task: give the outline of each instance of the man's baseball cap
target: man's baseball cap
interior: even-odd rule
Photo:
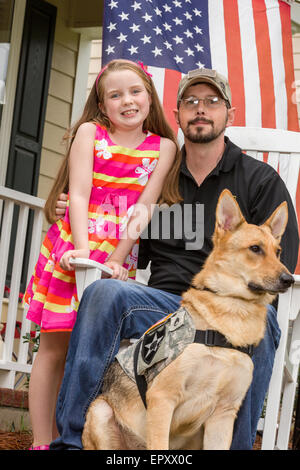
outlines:
[[[203,68],[199,68],[188,72],[181,80],[179,84],[178,92],[177,97],[177,107],[179,107],[179,103],[184,93],[188,87],[194,84],[199,83],[207,83],[212,85],[218,89],[224,99],[228,102],[231,108],[231,91],[227,79],[222,75],[215,70]]]

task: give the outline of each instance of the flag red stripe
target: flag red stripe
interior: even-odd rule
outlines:
[[[273,72],[271,56],[271,49],[269,31],[265,2],[261,0],[252,0],[253,13],[255,30],[256,43],[258,62],[261,96],[261,111],[262,127],[276,128],[275,99],[274,89]]]
[[[177,108],[177,92],[180,80],[182,76],[180,72],[174,70],[166,69],[165,70],[164,95],[163,100],[163,105],[167,119],[169,123],[177,136],[178,126],[175,120],[174,114],[173,110]]]
[[[281,24],[282,28],[283,50],[283,54],[285,70],[285,76],[287,95],[288,117],[288,130],[299,131],[298,117],[297,112],[297,108],[296,103],[293,103],[293,95],[295,91],[293,87],[294,81],[293,53],[292,46],[291,23],[291,15],[290,11],[291,9],[289,5],[282,1],[279,1]]]
[[[232,105],[237,108],[236,111],[235,120],[234,124],[238,126],[245,126],[245,104],[244,81],[243,66],[240,31],[237,0],[227,0],[223,2],[224,6],[224,17],[225,31],[227,55],[228,79],[232,93]]]

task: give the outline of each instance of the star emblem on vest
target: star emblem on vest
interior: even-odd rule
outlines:
[[[159,348],[160,344],[164,337],[165,333],[165,329],[164,327],[161,331],[157,330],[154,334],[145,336],[143,347],[143,358],[146,363],[149,364],[152,360]]]

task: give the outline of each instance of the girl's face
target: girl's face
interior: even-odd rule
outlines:
[[[151,103],[151,99],[145,87],[143,80],[134,72],[130,70],[123,70],[110,72],[103,80],[104,92],[104,100],[102,109],[116,129],[123,129],[127,130],[143,126],[143,124],[149,113]]]

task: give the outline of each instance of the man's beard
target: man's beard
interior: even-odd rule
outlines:
[[[219,137],[225,130],[227,121],[227,115],[223,126],[219,129],[215,129],[213,121],[203,118],[198,117],[191,121],[189,121],[187,127],[183,132],[186,139],[193,143],[208,143],[213,141]],[[201,121],[207,123],[211,125],[211,129],[208,133],[203,133],[203,127],[201,127]],[[190,125],[198,123],[199,121],[199,126],[192,131]]]

